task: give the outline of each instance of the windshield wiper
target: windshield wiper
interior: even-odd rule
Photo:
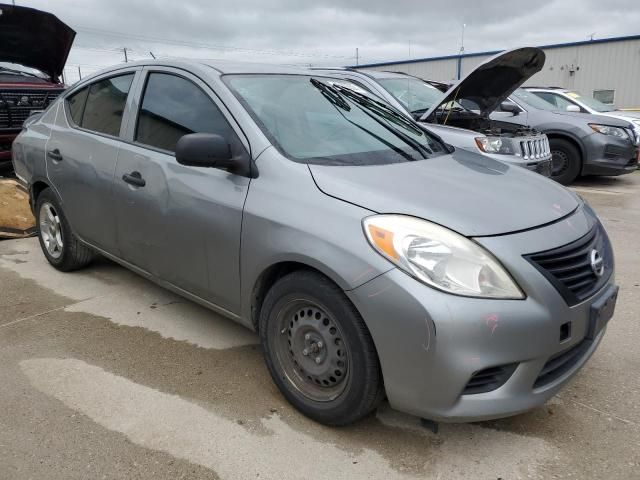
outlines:
[[[414,126],[413,122],[404,115],[381,102],[359,93],[347,87],[340,85],[334,87],[341,93],[356,103],[363,111],[367,115],[386,129],[400,138],[425,158],[433,154],[434,152],[413,139],[403,132],[379,120],[363,109],[368,109],[389,121],[391,116],[396,123],[401,123],[406,129],[410,130],[419,135],[427,135],[424,131],[418,127]]]
[[[406,152],[368,129],[356,123],[345,116],[343,110],[350,112],[351,108],[338,91],[336,91],[334,87],[319,81],[312,78],[310,81],[314,87],[318,88],[326,99],[336,108],[338,112],[345,120],[353,125],[357,128],[365,132],[389,148],[409,161],[415,161],[415,159]],[[380,125],[384,127],[384,123]],[[380,123],[377,119],[376,122]]]
[[[351,111],[351,107],[349,105],[340,94],[334,87],[324,83],[313,78],[309,80],[315,87],[320,90],[323,95],[332,103],[337,106],[347,111]]]

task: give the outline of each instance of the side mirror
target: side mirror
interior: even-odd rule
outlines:
[[[234,156],[231,145],[226,139],[219,135],[206,133],[194,133],[185,135],[179,139],[176,145],[175,154],[178,163],[186,166],[215,168],[229,171],[236,174],[253,178],[251,160],[247,155],[242,155]]]
[[[500,108],[503,112],[509,112],[515,114],[513,115],[518,115],[520,112],[520,107],[514,103],[510,101],[505,101],[501,103]]]
[[[575,105],[567,105],[566,110],[568,112],[581,112],[581,110],[579,106]]]

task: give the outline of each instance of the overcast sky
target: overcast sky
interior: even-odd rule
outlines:
[[[357,47],[361,63],[452,54],[459,52],[463,22],[467,24],[464,42],[466,53],[523,46],[585,40],[593,33],[595,38],[640,34],[640,0],[395,0],[317,0],[308,2],[289,0],[16,0],[16,4],[51,11],[78,32],[66,71],[68,82],[77,80],[77,65],[81,65],[83,75],[102,67],[123,61],[122,47],[128,47],[130,59],[148,58],[150,52],[157,56],[184,56],[196,58],[233,58],[241,60],[291,64],[337,65],[354,65]]]

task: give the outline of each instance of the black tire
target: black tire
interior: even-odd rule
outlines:
[[[267,366],[274,381],[282,393],[291,404],[305,415],[325,425],[339,426],[352,423],[370,414],[384,397],[384,388],[377,353],[370,334],[360,314],[338,286],[321,274],[310,271],[296,271],[278,280],[268,292],[261,308],[259,327],[261,341]],[[323,328],[328,338],[318,353],[312,353],[307,357],[302,357],[302,351],[294,355],[293,350],[302,342],[309,342],[306,327],[314,334],[314,320],[318,325],[318,332]],[[316,367],[322,371],[328,370],[330,376],[326,386],[317,381],[325,374],[311,372]],[[291,325],[297,324],[290,328],[287,313],[290,309],[298,313],[291,318]],[[313,310],[314,314],[304,318],[297,316]],[[320,356],[324,356],[321,364],[313,365]],[[285,355],[281,345],[288,349]],[[285,323],[284,331],[282,327],[283,319]],[[293,362],[298,357],[299,364]],[[303,320],[312,325],[303,324]],[[304,371],[309,366],[310,370]]]
[[[40,193],[37,198],[35,211],[39,242],[43,252],[49,263],[58,270],[65,272],[76,270],[86,266],[94,259],[95,253],[85,245],[80,242],[72,232],[59,201],[51,189],[47,188]],[[50,252],[49,242],[56,241],[51,237],[56,237],[59,232],[59,237],[57,241],[58,245],[55,252]],[[58,219],[55,223],[43,218],[46,211],[50,212]],[[55,234],[52,235],[49,223],[54,223],[58,225],[55,229]]]
[[[550,139],[550,148],[552,155],[552,171],[551,178],[564,185],[569,185],[577,178],[580,173],[582,163],[580,152],[576,146],[567,140],[561,139]]]

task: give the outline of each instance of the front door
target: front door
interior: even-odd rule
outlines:
[[[199,80],[181,71],[158,67],[145,73],[146,79],[141,89],[140,107],[135,124],[131,124],[131,143],[122,146],[116,167],[114,194],[119,246],[122,258],[149,273],[232,312],[239,311],[239,259],[242,212],[249,185],[249,179],[216,169],[183,166],[177,163],[174,154],[177,139],[186,134],[203,132],[218,134],[228,139],[234,148],[245,148],[223,113],[224,106],[215,102],[209,87]]]

